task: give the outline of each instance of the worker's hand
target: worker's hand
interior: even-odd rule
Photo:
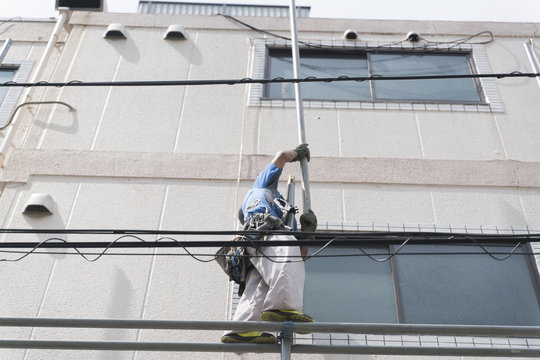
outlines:
[[[308,144],[302,144],[298,146],[292,150],[297,154],[295,158],[290,161],[293,162],[298,161],[304,158],[306,158],[309,163],[310,159],[310,152],[308,146]]]
[[[310,209],[308,212],[301,215],[300,218],[301,227],[301,231],[306,232],[315,232],[315,231],[317,227],[317,219],[313,211]]]

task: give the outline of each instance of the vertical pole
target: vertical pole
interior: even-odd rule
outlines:
[[[294,177],[290,176],[289,176],[287,188],[287,202],[292,206],[294,206],[295,198],[295,181]],[[289,213],[285,222],[285,225],[289,226],[292,230],[294,223],[294,214],[290,213]]]
[[[294,78],[300,78],[299,52],[297,36],[296,21],[296,13],[295,0],[290,0],[290,7],[291,39],[293,65],[293,74]],[[303,102],[300,83],[296,82],[294,84],[296,104],[296,109],[298,125],[299,144],[307,143],[305,138],[304,123]],[[308,167],[307,159],[303,158],[301,161],[303,198],[303,213],[307,213],[309,209],[311,209],[309,184]]]
[[[524,43],[524,46],[530,63],[533,71],[535,73],[540,73],[540,64],[538,60],[534,51],[534,44],[532,39],[529,39],[529,41]],[[540,87],[540,78],[536,76],[536,80],[539,87]]]
[[[12,41],[9,37],[5,42],[1,50],[0,51],[0,65],[2,65],[2,63],[11,45]]]
[[[283,324],[283,331],[280,336],[281,342],[281,360],[291,360],[291,353],[293,338],[293,321],[285,321]]]

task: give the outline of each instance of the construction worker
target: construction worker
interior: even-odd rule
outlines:
[[[257,248],[249,247],[245,249],[254,268],[246,274],[245,287],[233,319],[235,321],[282,321],[314,322],[312,318],[302,312],[305,274],[304,264],[301,258],[307,256],[307,247],[285,246],[274,246]],[[281,206],[283,199],[277,189],[280,176],[286,163],[297,161],[310,156],[307,144],[303,144],[292,150],[285,150],[277,153],[270,164],[259,174],[252,187],[245,196],[241,212],[245,225],[244,229],[273,229],[283,227],[279,220],[284,219],[287,214],[283,213],[290,207]],[[276,337],[268,333],[257,331],[247,332],[229,332],[222,337],[221,341],[225,343],[277,343]],[[313,212],[310,210],[299,218],[303,231],[315,231],[317,220]],[[296,240],[292,235],[272,235],[262,238],[268,240]]]

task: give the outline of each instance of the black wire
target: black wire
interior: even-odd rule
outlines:
[[[495,40],[492,31],[483,31],[473,35],[447,42],[441,42],[431,41],[421,37],[421,40],[425,41],[426,45],[419,47],[423,50],[429,50],[430,47],[446,44],[454,44],[447,49],[436,49],[439,50],[449,50],[464,43],[468,42],[476,37],[486,34],[490,36],[489,40],[472,43],[470,44],[485,44],[490,43]],[[288,41],[292,41],[291,38],[274,33],[269,31],[263,30],[240,20],[232,16],[224,14],[218,14],[249,29],[264,35],[269,35],[273,37]],[[298,43],[308,47],[323,49],[339,53],[346,52],[342,49],[336,48],[332,46],[326,46],[307,41],[303,41],[299,40]],[[365,48],[371,50],[392,48],[398,45],[401,45],[408,41],[405,39],[376,46],[370,46]],[[419,49],[413,47],[412,50]]]
[[[329,231],[307,232],[275,230],[219,230],[215,231],[175,230],[120,229],[20,229],[0,228],[0,234],[51,234],[96,235],[159,235],[163,236],[180,235],[192,236],[237,235],[291,235],[298,239],[309,238],[313,237],[317,240],[306,243],[308,245],[317,244],[318,240],[325,240],[337,237],[342,237],[347,240],[387,241],[392,245],[413,236],[412,242],[419,241],[423,243],[431,242],[436,243],[440,241],[470,242],[472,238],[481,241],[505,242],[510,241],[536,242],[540,240],[540,233],[513,234],[479,234],[447,232],[403,231],[363,231],[359,232]],[[188,241],[185,246],[199,247],[203,246],[220,246],[234,244],[230,241],[206,242],[198,242]],[[8,244],[0,241],[0,246]],[[86,242],[82,244],[93,244]],[[20,243],[12,243],[15,245]]]
[[[119,256],[186,256],[209,257],[216,258],[223,255],[216,256],[216,254],[210,253],[193,253],[189,254],[185,253],[135,253],[117,252],[113,253],[91,252],[80,252],[86,255]],[[396,253],[392,256],[422,256],[427,255],[434,256],[443,255],[441,256],[471,255],[508,255],[510,252],[492,251],[488,254],[484,251],[473,252],[459,251],[453,251],[451,252],[416,252]],[[335,258],[358,257],[383,256],[387,256],[392,255],[387,252],[375,253],[369,253],[362,253],[326,254],[309,255],[308,258]],[[34,251],[32,255],[74,255],[81,256],[78,252],[41,251]],[[25,254],[29,251],[5,250],[0,250],[0,253],[11,254]],[[511,255],[521,255],[534,256],[539,254],[532,252],[515,252]],[[239,256],[248,258],[259,257],[277,257],[279,256],[249,255],[239,255]],[[302,255],[296,256],[288,256],[292,258],[298,258]]]
[[[335,77],[316,77],[310,76],[303,78],[286,78],[278,77],[270,79],[259,79],[245,78],[241,79],[187,80],[161,80],[139,81],[109,81],[85,82],[76,80],[67,82],[49,82],[43,81],[32,83],[20,83],[12,81],[1,83],[0,87],[89,87],[112,86],[132,87],[143,86],[190,86],[213,85],[230,85],[249,84],[288,83],[317,82],[330,82],[353,81],[361,82],[366,81],[390,81],[413,80],[451,79],[474,78],[495,78],[499,79],[508,78],[521,78],[525,77],[532,78],[540,77],[540,73],[523,73],[518,71],[514,71],[509,73],[469,74],[429,75],[399,76],[383,76],[375,74],[370,76],[348,76],[344,75]]]
[[[19,22],[22,22],[22,17],[18,16],[14,17],[8,19],[1,22],[0,21],[0,26],[6,24],[6,23],[15,22],[12,20],[19,19]]]
[[[73,248],[77,254],[90,262],[94,262],[101,258],[110,248],[125,247],[128,243],[122,243],[121,240],[128,238],[135,239],[139,242],[128,242],[130,247],[161,247],[157,244],[177,247],[181,247],[187,255],[200,262],[213,262],[219,255],[212,255],[212,259],[201,259],[196,255],[191,253],[186,247],[194,246],[194,242],[182,242],[170,237],[162,237],[152,242],[146,241],[138,236],[130,234],[126,234],[119,237],[112,242],[105,243],[81,242],[69,242],[63,239],[56,237],[49,238],[38,243],[24,243],[20,242],[14,243],[0,243],[2,248],[13,247],[33,247],[30,251],[25,252],[17,259],[0,259],[0,262],[18,262],[33,253],[39,248]],[[275,256],[286,260],[274,260],[272,256],[268,256],[259,248],[269,246],[298,246],[314,242],[314,240],[279,240],[275,241],[269,240],[262,240],[264,231],[255,231],[259,236],[243,236],[244,241],[239,242],[235,240],[231,241],[210,241],[196,242],[196,247],[229,246],[254,247],[259,255],[275,263],[298,262],[305,261],[298,256]],[[513,240],[521,239],[510,253],[505,252],[503,258],[498,258],[489,251],[473,236],[465,234],[461,240],[457,240],[455,235],[447,235],[448,245],[461,241],[471,242],[482,249],[484,253],[496,260],[505,260],[514,254],[521,245],[523,236],[528,243],[533,240],[532,235],[512,237]],[[355,245],[356,241],[342,235],[331,239],[317,251],[306,259],[317,257],[320,252],[330,245]],[[359,247],[363,254],[372,260],[380,262],[388,261],[397,254],[405,245],[419,240],[409,234],[406,239],[402,241],[398,249],[383,259],[376,259],[373,254],[369,254]],[[104,247],[104,250],[95,257],[91,259],[77,247]],[[508,242],[509,238],[505,236],[496,236],[501,240]],[[374,244],[382,245],[384,239],[378,239]],[[434,244],[441,244],[442,239],[438,239]],[[315,241],[316,245],[321,246],[321,241]],[[433,239],[427,238],[428,242],[433,243]],[[487,236],[481,236],[485,241]],[[299,260],[290,260],[295,257]],[[427,243],[423,240],[422,245]],[[283,235],[284,232],[277,232]],[[423,238],[427,236],[422,234]]]

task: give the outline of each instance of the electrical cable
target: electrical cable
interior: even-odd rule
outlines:
[[[12,122],[14,117],[17,112],[21,107],[30,105],[51,104],[56,104],[63,105],[69,108],[70,111],[76,111],[76,109],[70,105],[64,102],[60,101],[29,101],[31,102],[26,102],[22,103],[15,108],[10,117],[9,120],[4,126],[0,127],[0,130],[3,130],[9,126]]]
[[[430,47],[445,44],[454,44],[447,49],[436,49],[439,50],[448,50],[460,45],[466,43],[475,38],[482,35],[487,34],[490,36],[490,40],[475,42],[469,44],[487,44],[494,41],[494,37],[492,31],[484,31],[462,38],[451,41],[440,42],[428,40],[422,37],[419,39],[427,43],[421,48],[424,50]],[[261,34],[270,36],[287,41],[291,41],[292,40],[288,37],[258,28],[229,15],[220,13],[220,15],[249,29]],[[332,46],[326,46],[307,41],[303,41],[299,40],[298,43],[308,47],[323,49],[340,53],[347,52],[342,49],[338,49]],[[365,49],[371,50],[391,48],[409,41],[404,39],[376,46],[369,46]]]
[[[490,31],[483,31],[464,38],[446,42],[440,42],[430,41],[424,38],[420,38],[428,44],[433,44],[437,45],[446,44],[453,44],[453,46],[448,48],[449,49],[453,47],[458,46],[471,40],[477,37],[485,34],[489,35],[490,39],[488,40],[475,42],[470,44],[486,44],[490,43],[494,41],[494,37],[492,32]]]
[[[75,246],[86,247],[90,243],[73,243],[57,237],[52,237],[35,244],[31,250],[22,253],[23,255],[15,259],[0,259],[0,262],[18,262],[35,252],[38,248],[59,247],[64,248],[68,247],[74,249],[78,255],[90,262],[94,262],[101,258],[111,248],[121,245],[120,241],[129,238],[134,239],[145,245],[145,247],[157,246],[158,243],[166,241],[173,243],[176,247],[180,247],[187,253],[183,255],[189,256],[198,261],[206,263],[214,261],[219,255],[210,255],[211,259],[203,259],[198,256],[209,256],[194,254],[187,250],[186,245],[193,242],[182,242],[170,237],[162,237],[152,242],[146,241],[138,236],[129,234],[130,235],[122,235],[112,242],[104,243],[100,244],[105,248],[93,258],[88,257]],[[257,257],[265,257],[270,261],[275,263],[296,262],[304,261],[301,257],[297,260],[290,259],[299,256],[286,256],[287,260],[275,260],[273,257],[283,258],[285,256],[267,256],[259,247],[270,246],[298,246],[307,241],[297,240],[285,241],[255,240],[248,236],[244,236],[245,241],[250,245],[256,249],[256,253],[260,253]],[[470,236],[465,236],[464,240],[471,242],[482,249],[484,253],[496,260],[505,260],[514,254],[521,245],[520,240],[510,253],[504,252],[505,256],[501,258],[496,257],[489,251],[477,240]],[[333,244],[343,243],[345,245],[351,246],[353,241],[349,240],[347,236],[342,236],[333,238],[328,241],[318,250],[304,260],[323,256],[319,255],[324,249]],[[398,249],[385,258],[381,259],[374,258],[375,254],[369,254],[359,247],[358,248],[363,254],[372,260],[379,262],[388,261],[399,253],[402,248],[413,240],[415,236],[408,236],[401,244]],[[28,243],[0,243],[0,248],[11,247],[17,247],[9,245],[17,244],[20,246],[28,246]],[[222,245],[223,242],[202,242],[205,247],[217,246]],[[448,240],[456,243],[455,235],[448,236]],[[231,241],[227,245],[238,245],[238,241]],[[440,239],[434,243],[440,244]],[[249,257],[249,255],[236,255],[239,256],[245,256]],[[319,247],[321,242],[317,241]],[[377,241],[381,246],[381,241]],[[54,246],[50,246],[52,242]]]
[[[494,259],[499,261],[503,261],[507,259],[514,254],[521,245],[521,243],[517,243],[510,253],[509,253],[501,258],[496,257],[491,254],[484,246],[474,239],[472,238],[469,239],[478,246],[488,255]]]
[[[377,262],[385,262],[391,259],[398,254],[403,247],[407,244],[412,237],[409,237],[400,245],[398,249],[393,252],[387,257],[383,259],[378,259],[374,257],[370,254],[367,254],[362,248],[358,247],[358,249],[362,251],[368,258]]]
[[[314,237],[316,239],[323,240],[338,237],[344,237],[347,241],[356,240],[376,241],[378,242],[385,241],[385,244],[400,244],[403,239],[413,236],[411,240],[421,243],[431,243],[443,241],[469,242],[471,238],[481,241],[490,241],[496,243],[513,241],[532,242],[540,242],[540,233],[510,234],[479,234],[448,232],[402,231],[382,231],[338,232],[329,231],[307,232],[276,230],[222,230],[218,231],[170,230],[120,229],[34,229],[0,228],[0,234],[41,234],[104,235],[175,235],[198,236],[221,235],[292,235],[300,241],[307,241],[306,245],[320,244],[320,241],[310,241],[301,239]],[[218,246],[227,246],[235,243],[234,241],[196,242],[186,242],[186,246],[195,247]],[[88,247],[102,247],[102,242]],[[0,242],[0,247],[6,247],[7,242]],[[21,243],[12,243],[13,247],[20,247]],[[292,246],[296,241],[289,241],[287,246]],[[85,242],[80,244],[89,244]]]
[[[199,257],[219,257],[212,253],[193,253],[189,254],[185,253],[136,253],[116,252],[112,253],[90,252],[80,252],[87,256],[91,255],[114,256],[132,256],[136,257],[153,256],[169,256],[173,257],[182,256],[189,256],[193,255]],[[467,255],[508,255],[508,252],[489,251],[489,254],[484,251],[471,252],[469,251],[453,251],[451,252],[402,252],[394,254],[394,256],[446,256]],[[380,256],[389,256],[388,252],[374,253],[366,253],[321,254],[313,254],[308,256],[311,258],[336,258],[359,257]],[[80,256],[80,254],[76,252],[44,251],[34,251],[31,255],[73,255]],[[0,253],[7,254],[25,254],[29,251],[5,250],[0,250]],[[537,256],[539,254],[532,252],[515,252],[511,255]],[[265,257],[261,255],[243,255],[243,257]],[[298,258],[302,255],[290,256],[292,258]]]
[[[146,87],[151,86],[190,86],[213,85],[230,85],[253,84],[284,83],[327,82],[356,81],[356,82],[373,81],[425,80],[446,79],[481,78],[495,78],[499,79],[508,78],[521,78],[525,77],[532,78],[540,77],[540,73],[523,73],[519,71],[514,71],[507,73],[471,74],[426,75],[402,76],[383,76],[374,74],[370,76],[349,76],[345,75],[334,77],[316,77],[310,76],[302,78],[288,78],[278,77],[270,79],[254,79],[250,78],[234,79],[192,80],[161,80],[139,81],[97,81],[85,82],[77,80],[66,82],[51,82],[43,81],[32,83],[22,83],[12,81],[0,83],[0,87],[90,87],[111,86],[134,87],[142,86]]]
[[[7,23],[13,23],[15,19],[19,19],[19,22],[22,22],[22,17],[18,16],[7,19],[1,22],[0,21],[0,26],[1,26]],[[0,34],[2,34],[6,32],[12,26],[7,26],[7,27],[0,31]]]

